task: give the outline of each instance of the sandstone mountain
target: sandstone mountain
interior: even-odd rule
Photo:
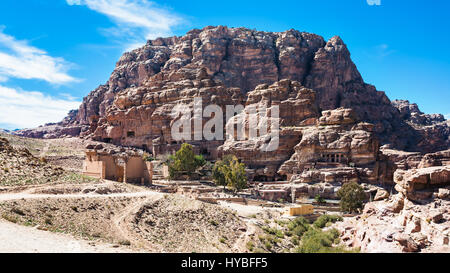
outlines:
[[[450,223],[450,123],[441,115],[427,115],[420,111],[418,106],[402,100],[391,101],[385,93],[364,82],[351,58],[348,48],[338,36],[326,41],[318,35],[292,30],[276,33],[218,26],[192,30],[182,37],[159,38],[150,41],[143,47],[124,54],[121,58],[107,83],[98,87],[87,96],[78,110],[71,111],[61,123],[45,125],[35,129],[13,132],[19,135],[38,138],[58,138],[66,136],[78,136],[88,139],[147,150],[155,157],[176,151],[182,143],[174,138],[171,129],[175,122],[184,118],[172,117],[172,111],[176,105],[184,104],[191,110],[199,105],[194,98],[202,98],[202,109],[211,104],[219,105],[226,114],[226,105],[242,105],[244,110],[236,118],[245,115],[271,126],[273,120],[279,121],[278,149],[269,151],[261,150],[272,140],[268,132],[255,138],[250,136],[251,122],[244,122],[244,138],[234,140],[228,130],[226,140],[189,140],[196,152],[205,155],[208,160],[215,160],[227,154],[233,154],[246,164],[250,182],[255,182],[251,190],[254,195],[272,201],[319,197],[337,200],[337,190],[348,182],[357,182],[364,186],[368,201],[363,214],[342,223],[343,242],[352,247],[361,247],[363,252],[384,250],[413,252],[424,251],[448,252]],[[6,179],[18,166],[4,161],[0,177]],[[10,151],[8,143],[0,139],[0,151],[7,155],[21,151]],[[32,157],[30,163],[39,167],[44,163]],[[269,115],[276,107],[280,110],[278,118]],[[224,122],[224,128],[235,125],[231,119]],[[198,133],[194,126],[190,132],[192,136]],[[251,112],[254,107],[266,112]],[[203,126],[209,120],[203,117]]]
[[[374,132],[382,143],[401,150],[432,152],[449,148],[449,124],[440,116],[426,116],[407,102],[390,101],[384,92],[376,90],[374,86],[365,83],[352,60],[348,49],[340,37],[333,37],[328,42],[318,35],[292,30],[279,33],[265,32],[241,28],[231,28],[220,26],[193,30],[181,37],[160,38],[150,41],[143,47],[124,54],[120,59],[108,82],[90,93],[77,111],[72,111],[62,123],[44,126],[37,129],[18,131],[18,135],[45,138],[55,138],[65,136],[81,136],[128,146],[135,146],[151,150],[156,146],[173,143],[167,133],[172,122],[168,116],[174,104],[200,96],[209,103],[215,103],[223,106],[231,102],[247,103],[252,90],[262,84],[271,84],[286,79],[298,82],[302,86],[316,91],[317,100],[313,102],[317,108],[316,114],[320,116],[321,112],[342,107],[353,109],[360,120],[374,124]]]

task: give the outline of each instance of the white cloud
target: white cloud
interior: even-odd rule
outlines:
[[[67,74],[67,72],[71,65],[62,58],[56,58],[48,55],[45,51],[29,45],[27,41],[23,41],[17,40],[12,36],[3,33],[3,28],[0,27],[0,82],[5,81],[9,78],[28,79],[37,79],[46,81],[53,84],[62,84],[79,80]]]
[[[181,18],[167,10],[159,7],[153,2],[145,0],[65,0],[70,5],[85,5],[90,9],[105,15],[115,22],[118,27],[103,30],[103,32],[121,39],[121,41],[127,43],[127,47],[136,47],[137,44],[143,45],[147,39],[152,39],[172,35],[172,29],[176,26],[181,24],[183,20]]]
[[[385,44],[381,44],[376,47],[377,52],[380,57],[386,57],[396,52],[395,51],[395,50],[390,49],[389,45]]]
[[[450,113],[445,115],[444,116],[446,120],[450,120]]]
[[[40,92],[34,92],[19,90],[2,86],[0,84],[0,103],[1,107],[0,116],[0,124],[5,124],[9,129],[24,128],[33,128],[46,123],[61,121],[71,109],[77,109],[82,102],[76,101],[72,98],[63,98],[63,99],[51,97]]]

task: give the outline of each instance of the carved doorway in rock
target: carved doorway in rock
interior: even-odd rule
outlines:
[[[120,182],[126,182],[125,177],[125,167],[126,163],[124,159],[120,158],[118,158],[116,163],[117,165],[117,181]]]

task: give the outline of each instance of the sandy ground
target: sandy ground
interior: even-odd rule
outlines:
[[[0,219],[0,253],[116,253],[133,252],[129,249],[124,247],[113,247],[112,245],[75,239],[69,235],[53,233],[46,231],[39,230],[35,228],[28,227],[17,225]]]
[[[52,198],[57,199],[64,198],[68,199],[81,198],[104,199],[108,198],[123,197],[160,197],[164,195],[161,193],[149,191],[141,191],[143,192],[121,193],[116,193],[107,195],[95,194],[69,194],[63,195],[41,194],[18,193],[0,194],[0,201],[7,201],[23,199],[29,200],[34,199],[50,199]]]
[[[101,253],[142,251],[147,252],[246,252],[246,243],[254,232],[254,227],[241,220],[228,210],[178,195],[169,195],[142,188],[108,182],[99,184],[85,185],[50,185],[23,187],[14,192],[12,188],[0,194],[1,214],[4,219],[0,220],[0,253]],[[261,208],[253,207],[250,212],[261,212]]]
[[[240,216],[244,217],[248,217],[263,213],[271,213],[275,215],[279,215],[283,213],[285,211],[281,208],[264,208],[260,206],[248,205],[244,205],[222,201],[217,202],[223,207],[230,209],[237,212]]]
[[[131,248],[103,243],[77,239],[69,235],[49,232],[30,227],[23,226],[6,221],[0,218],[0,253],[113,253],[134,252]],[[40,199],[40,200],[47,199],[65,198],[70,199],[74,198],[103,199],[118,197],[160,197],[164,194],[148,191],[117,193],[105,195],[97,194],[83,194],[83,193],[59,195],[47,194],[33,194],[29,190],[24,192],[0,194],[0,202],[14,200],[27,199],[25,200]]]

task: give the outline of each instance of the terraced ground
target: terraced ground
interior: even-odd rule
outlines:
[[[11,189],[0,194],[0,215],[3,220],[52,232],[68,234],[80,239],[129,247],[131,251],[166,252],[243,252],[245,244],[238,241],[246,238],[240,236],[247,231],[247,226],[234,212],[216,205],[208,204],[178,195],[168,195],[134,186],[111,182],[106,183],[61,185],[39,186],[34,186],[23,188],[19,191]]]
[[[1,243],[0,252],[189,252],[221,252],[292,252],[299,251],[298,247],[305,228],[309,229],[318,240],[330,243],[338,243],[335,233],[323,233],[312,225],[301,222],[300,226],[291,220],[281,221],[281,210],[277,208],[267,208],[234,204],[223,202],[216,204],[205,203],[180,194],[165,194],[150,188],[90,178],[82,175],[71,165],[57,165],[66,161],[57,159],[70,157],[72,153],[79,157],[84,147],[83,140],[70,139],[54,140],[44,140],[24,139],[9,135],[9,139],[0,138],[0,237]],[[327,251],[336,251],[330,245],[320,250]],[[50,155],[54,156],[55,161],[46,160]]]

